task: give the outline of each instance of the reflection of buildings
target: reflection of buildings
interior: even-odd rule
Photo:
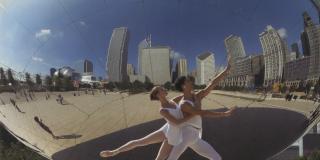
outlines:
[[[50,76],[53,77],[55,72],[56,72],[56,69],[54,68],[50,68]]]
[[[85,75],[92,75],[93,73],[93,63],[92,62],[88,60],[84,60],[83,73]]]
[[[136,74],[135,73],[135,72],[133,64],[127,64],[127,74],[128,76]]]
[[[170,64],[170,54],[171,50],[169,47],[163,46],[165,47],[154,47],[146,48],[142,49],[140,60],[141,73],[139,74],[146,76],[146,78],[150,79],[151,82],[157,85],[161,85],[169,81],[170,82],[171,81]]]
[[[125,27],[121,27],[119,28],[115,28],[113,31],[110,42],[107,55],[107,72],[109,80],[110,81],[114,82],[118,82],[125,81],[127,78],[127,62],[128,50],[129,32],[127,28]]]
[[[310,16],[305,12],[303,13],[304,25],[304,30],[302,34],[304,39],[303,38],[304,43],[303,41],[304,53],[305,51],[311,56],[310,60],[309,71],[308,79],[311,80],[316,81],[320,75],[320,25],[315,25],[312,21]]]
[[[248,88],[261,85],[263,80],[263,67],[264,69],[263,55],[257,55],[255,56],[249,56],[237,59],[234,64],[235,64],[236,68],[235,67],[233,76],[230,76],[225,79],[220,84],[220,86],[227,86],[232,87],[230,86],[243,87]]]
[[[271,85],[276,82],[280,82],[282,78],[284,64],[286,53],[286,47],[283,42],[283,41],[277,31],[270,25],[268,25],[265,31],[260,34],[259,35],[259,36],[263,51],[265,66],[264,85],[267,86]]]
[[[246,55],[245,51],[241,37],[240,37],[233,35],[229,35],[224,41],[226,49],[228,55],[231,56],[231,66],[230,73],[229,76],[233,76],[233,75],[235,72],[235,67],[232,67],[233,66],[235,66],[236,60],[239,58],[245,57]]]
[[[182,58],[180,59],[179,59],[176,65],[176,70],[178,77],[183,76],[187,76],[188,74],[187,63],[187,59],[183,58]]]
[[[65,77],[70,77],[72,81],[73,80],[80,80],[81,78],[81,77],[80,73],[76,72],[75,70],[68,66],[65,66],[57,70],[54,74],[54,76]]]
[[[317,10],[318,11],[319,21],[320,23],[320,0],[311,0],[311,1]]]
[[[301,55],[299,48],[298,43],[293,43],[291,46],[291,52],[295,52],[296,55],[296,59],[298,59]]]
[[[208,83],[215,75],[215,63],[214,54],[211,52],[207,51],[196,57],[196,65],[197,69],[196,74],[197,74],[196,79],[196,84],[200,85],[204,85]]]
[[[290,85],[298,86],[299,82],[302,80],[306,80],[308,76],[309,70],[310,60],[310,56],[308,56],[306,57],[300,58],[296,60],[286,63],[284,69],[284,79],[288,85],[292,86]]]
[[[150,48],[151,46],[151,35],[149,35],[149,36],[140,42],[138,46],[138,60],[139,74],[141,74],[142,70],[141,72],[142,65],[141,67],[141,63],[142,59],[141,61],[142,55],[141,57],[142,53],[142,50],[145,48]]]

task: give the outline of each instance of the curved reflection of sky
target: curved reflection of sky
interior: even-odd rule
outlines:
[[[312,16],[314,21],[318,20],[315,9],[308,0],[243,0],[239,1],[229,0],[101,0],[0,0],[0,63],[10,66],[19,71],[25,69],[30,72],[47,74],[51,66],[57,67],[65,65],[75,66],[82,59],[87,58],[93,60],[95,67],[95,72],[99,75],[105,75],[105,66],[106,52],[113,27],[126,26],[130,29],[129,56],[128,62],[137,65],[137,46],[147,33],[152,33],[152,45],[168,45],[177,52],[189,60],[189,69],[195,68],[195,56],[206,50],[214,51],[217,65],[225,64],[225,50],[223,41],[226,36],[233,34],[241,36],[248,54],[261,53],[261,48],[258,36],[269,23],[278,29],[282,28],[286,29],[288,44],[299,41],[300,33],[303,28],[302,11],[308,11]]]

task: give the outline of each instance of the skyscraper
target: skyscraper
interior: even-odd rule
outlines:
[[[134,66],[131,64],[127,64],[127,75],[134,75],[135,73]]]
[[[232,76],[234,74],[235,70],[235,68],[233,67],[237,59],[245,57],[246,55],[243,43],[241,37],[240,37],[233,35],[229,35],[224,41],[226,49],[228,55],[231,56],[231,65],[230,74],[228,75]]]
[[[183,76],[187,76],[188,74],[187,63],[187,59],[183,58],[182,58],[178,60],[177,64],[176,71],[178,75],[178,77]]]
[[[304,26],[304,30],[301,34],[301,40],[303,52],[304,56],[310,56],[310,44],[308,35],[305,30],[305,28],[312,26],[313,26],[313,22],[312,22],[311,18],[307,12],[304,12],[303,14]]]
[[[214,54],[211,52],[207,51],[196,57],[196,63],[197,69],[196,74],[197,72],[196,83],[199,85],[204,85],[208,83],[213,77],[214,79],[215,73],[215,63]]]
[[[298,43],[293,43],[291,46],[291,51],[296,53],[296,58],[299,58],[301,54],[299,48]]]
[[[304,52],[308,52],[306,53],[311,56],[310,61],[308,79],[311,80],[317,80],[320,75],[320,29],[320,25],[318,24],[314,24],[311,18],[306,11],[303,13],[304,25],[303,38],[304,38],[302,42],[303,46]]]
[[[90,61],[86,59],[85,61],[84,59],[84,66],[83,73],[87,75],[92,75],[93,73],[93,63]]]
[[[113,31],[110,42],[107,55],[107,68],[106,68],[109,80],[109,81],[116,82],[121,82],[127,80],[127,63],[128,51],[129,33],[128,29],[125,27],[121,27],[119,28],[115,28]]]
[[[50,76],[53,77],[55,72],[58,71],[54,68],[50,68]]]
[[[315,7],[318,12],[319,20],[320,23],[320,0],[311,0],[311,1]]]
[[[148,35],[147,38],[146,38],[139,43],[138,48],[138,67],[139,73],[140,75],[142,71],[141,70],[142,66],[141,65],[141,58],[142,50],[145,48],[150,48],[151,46],[151,35]]]
[[[170,63],[170,54],[171,50],[170,47],[162,46],[164,47],[154,47],[146,48],[142,49],[141,55],[140,67],[141,65],[141,75],[145,75],[151,82],[157,85],[161,85],[167,82],[171,82]]]
[[[264,58],[265,65],[265,69],[264,84],[266,86],[271,85],[276,82],[280,82],[282,78],[283,72],[284,62],[286,54],[286,50],[282,39],[276,30],[270,25],[268,25],[265,31],[259,34],[259,38],[262,46]]]

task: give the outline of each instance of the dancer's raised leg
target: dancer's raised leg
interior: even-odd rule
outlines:
[[[103,157],[109,157],[117,155],[117,154],[131,150],[137,147],[145,146],[151,144],[163,142],[166,138],[163,132],[164,131],[158,130],[140,139],[134,140],[131,141],[116,149],[112,150],[107,150],[100,152],[100,156]]]
[[[157,156],[155,160],[166,160],[168,157],[171,151],[173,146],[169,144],[167,140],[165,140],[162,144],[159,151]]]

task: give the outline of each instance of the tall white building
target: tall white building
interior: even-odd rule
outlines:
[[[305,12],[304,14],[303,12],[304,22],[304,27],[305,43],[304,49],[308,50],[309,53],[311,57],[310,60],[309,70],[308,79],[314,81],[318,80],[318,79],[320,75],[320,25],[318,24],[314,24],[310,16]]]
[[[127,75],[129,76],[130,75],[134,75],[135,73],[134,67],[133,64],[127,64]]]
[[[204,85],[208,83],[213,77],[214,79],[215,73],[215,63],[214,54],[211,52],[207,51],[196,57],[197,75],[196,80],[196,84],[200,85]]]
[[[270,25],[268,25],[265,31],[259,34],[259,38],[262,46],[264,58],[265,65],[265,69],[264,84],[266,86],[271,85],[276,82],[280,82],[282,78],[285,59],[286,53],[286,47],[283,42],[283,41],[277,31]]]
[[[107,53],[107,68],[106,68],[109,81],[116,82],[121,82],[127,80],[127,65],[128,49],[129,33],[127,28],[125,27],[119,27],[121,28],[116,28],[114,29],[110,40],[109,47]]]
[[[139,73],[140,75],[142,71],[141,70],[142,66],[141,65],[141,58],[142,50],[145,48],[150,48],[151,46],[151,35],[149,35],[149,36],[140,42],[138,46],[138,67]]]
[[[187,76],[188,74],[187,59],[183,58],[182,58],[178,60],[177,64],[176,71],[178,75],[178,77],[183,76]]]
[[[142,49],[141,56],[140,64],[141,68],[141,73],[139,74],[146,76],[150,81],[156,85],[161,85],[167,82],[171,82],[170,63],[170,54],[171,50],[170,47],[169,47],[163,46],[165,47],[154,47],[146,48]]]
[[[245,57],[246,55],[243,43],[241,37],[233,35],[231,35],[226,38],[225,39],[224,41],[226,49],[228,55],[231,56],[231,65],[230,74],[228,75],[232,76],[235,72],[235,63],[237,59]]]

